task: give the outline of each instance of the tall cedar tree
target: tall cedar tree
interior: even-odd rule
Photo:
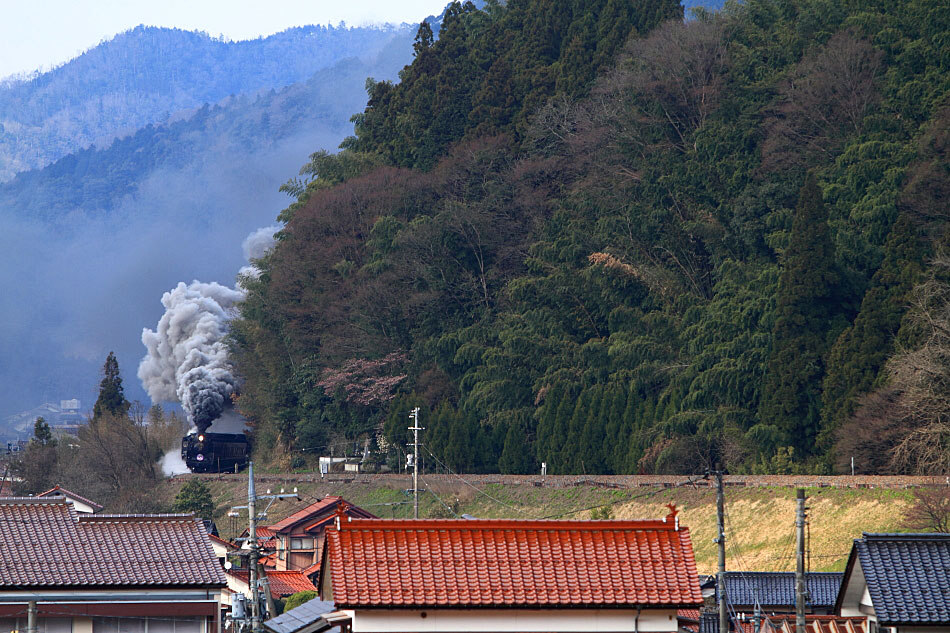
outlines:
[[[775,428],[779,443],[795,447],[796,454],[805,455],[813,453],[820,424],[821,400],[821,382],[824,372],[824,355],[826,351],[826,335],[836,307],[836,291],[839,281],[834,262],[834,250],[828,226],[828,216],[816,178],[810,173],[801,189],[782,275],[779,282],[771,353],[763,391],[764,395],[760,410],[760,422]]]
[[[34,440],[42,446],[55,445],[56,441],[53,435],[50,427],[43,417],[37,417],[34,426]]]
[[[93,418],[98,419],[106,414],[122,416],[128,412],[130,405],[129,401],[125,399],[119,367],[114,352],[110,352],[103,367],[103,378],[100,383],[100,392],[93,410]]]
[[[822,446],[826,447],[833,441],[834,431],[851,417],[857,407],[857,398],[878,385],[881,369],[893,351],[895,338],[908,305],[908,294],[920,278],[922,249],[914,226],[906,214],[902,214],[893,227],[886,244],[884,261],[872,279],[870,288],[864,296],[860,310],[853,325],[839,336],[828,357],[828,371],[823,383]]]

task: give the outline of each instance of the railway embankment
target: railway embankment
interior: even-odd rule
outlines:
[[[946,477],[870,476],[734,475],[725,477],[728,568],[740,570],[793,570],[795,488],[807,489],[809,513],[808,532],[810,570],[843,570],[853,540],[865,532],[907,531],[903,517],[916,489],[948,485]],[[588,518],[595,515],[616,518],[657,518],[668,513],[667,504],[677,504],[682,525],[689,527],[700,573],[709,573],[716,568],[714,484],[700,476],[592,476],[576,475],[542,476],[424,474],[420,479],[420,516],[448,518],[464,514],[486,518]],[[404,474],[333,473],[323,477],[313,473],[261,473],[256,477],[258,493],[298,490],[300,500],[274,502],[263,524],[272,523],[328,494],[339,495],[383,518],[412,516],[411,478]],[[227,517],[230,506],[246,504],[247,473],[193,475],[167,480],[164,491],[171,499],[185,479],[196,476],[209,485],[215,501],[218,526],[224,536],[237,535],[244,526],[247,516]]]

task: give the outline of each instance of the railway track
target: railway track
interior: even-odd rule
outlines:
[[[448,484],[467,483],[475,487],[496,485],[555,488],[567,488],[584,486],[616,489],[671,488],[686,486],[698,488],[712,488],[712,480],[703,480],[701,475],[606,475],[598,476],[576,475],[510,475],[488,474],[428,474],[424,475],[431,483]],[[728,475],[723,478],[726,487],[848,488],[859,489],[902,489],[924,487],[950,486],[950,476],[801,475]],[[318,473],[291,473],[283,474],[261,473],[256,476],[257,482],[279,484],[310,483],[343,484],[362,484],[401,488],[411,485],[411,478],[408,474],[331,473],[323,477]],[[232,481],[246,479],[246,474],[217,473],[182,476],[215,481]]]

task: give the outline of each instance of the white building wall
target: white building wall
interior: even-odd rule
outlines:
[[[351,617],[353,633],[535,633],[656,633],[677,631],[676,609],[665,610],[653,609],[640,611],[639,617],[636,609],[562,609],[482,609],[358,610],[346,611]]]

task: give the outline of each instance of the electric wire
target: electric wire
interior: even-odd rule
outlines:
[[[435,492],[431,490],[429,485],[425,478],[420,475],[421,480],[422,479],[425,486],[425,491],[428,492],[447,510],[456,518],[460,518],[460,516],[450,507],[444,503],[441,499]]]
[[[482,490],[469,482],[463,477],[457,473],[456,473],[435,456],[428,447],[423,445],[423,447],[433,459],[450,473],[477,492],[485,496],[499,504],[505,506],[522,514],[524,514],[524,510],[499,499]]]
[[[541,517],[541,519],[552,519],[576,513],[629,502],[643,498],[650,497],[669,489],[665,487],[659,487],[640,494],[622,498],[608,502],[568,511],[562,513],[549,515]],[[672,488],[677,488],[688,485],[695,485],[695,482],[706,478],[700,475],[699,477],[691,477],[684,481],[676,483]]]
[[[724,518],[728,525],[728,530],[730,533],[730,538],[726,539],[726,546],[731,548],[732,555],[739,563],[742,568],[748,568],[746,561],[742,558],[741,549],[737,540],[733,535],[735,532],[731,530],[733,523],[726,504],[724,502]],[[753,598],[753,606],[758,608],[761,613],[762,608],[756,588],[742,569],[739,569],[738,572],[742,581]],[[730,609],[734,610],[731,602],[729,602]]]

